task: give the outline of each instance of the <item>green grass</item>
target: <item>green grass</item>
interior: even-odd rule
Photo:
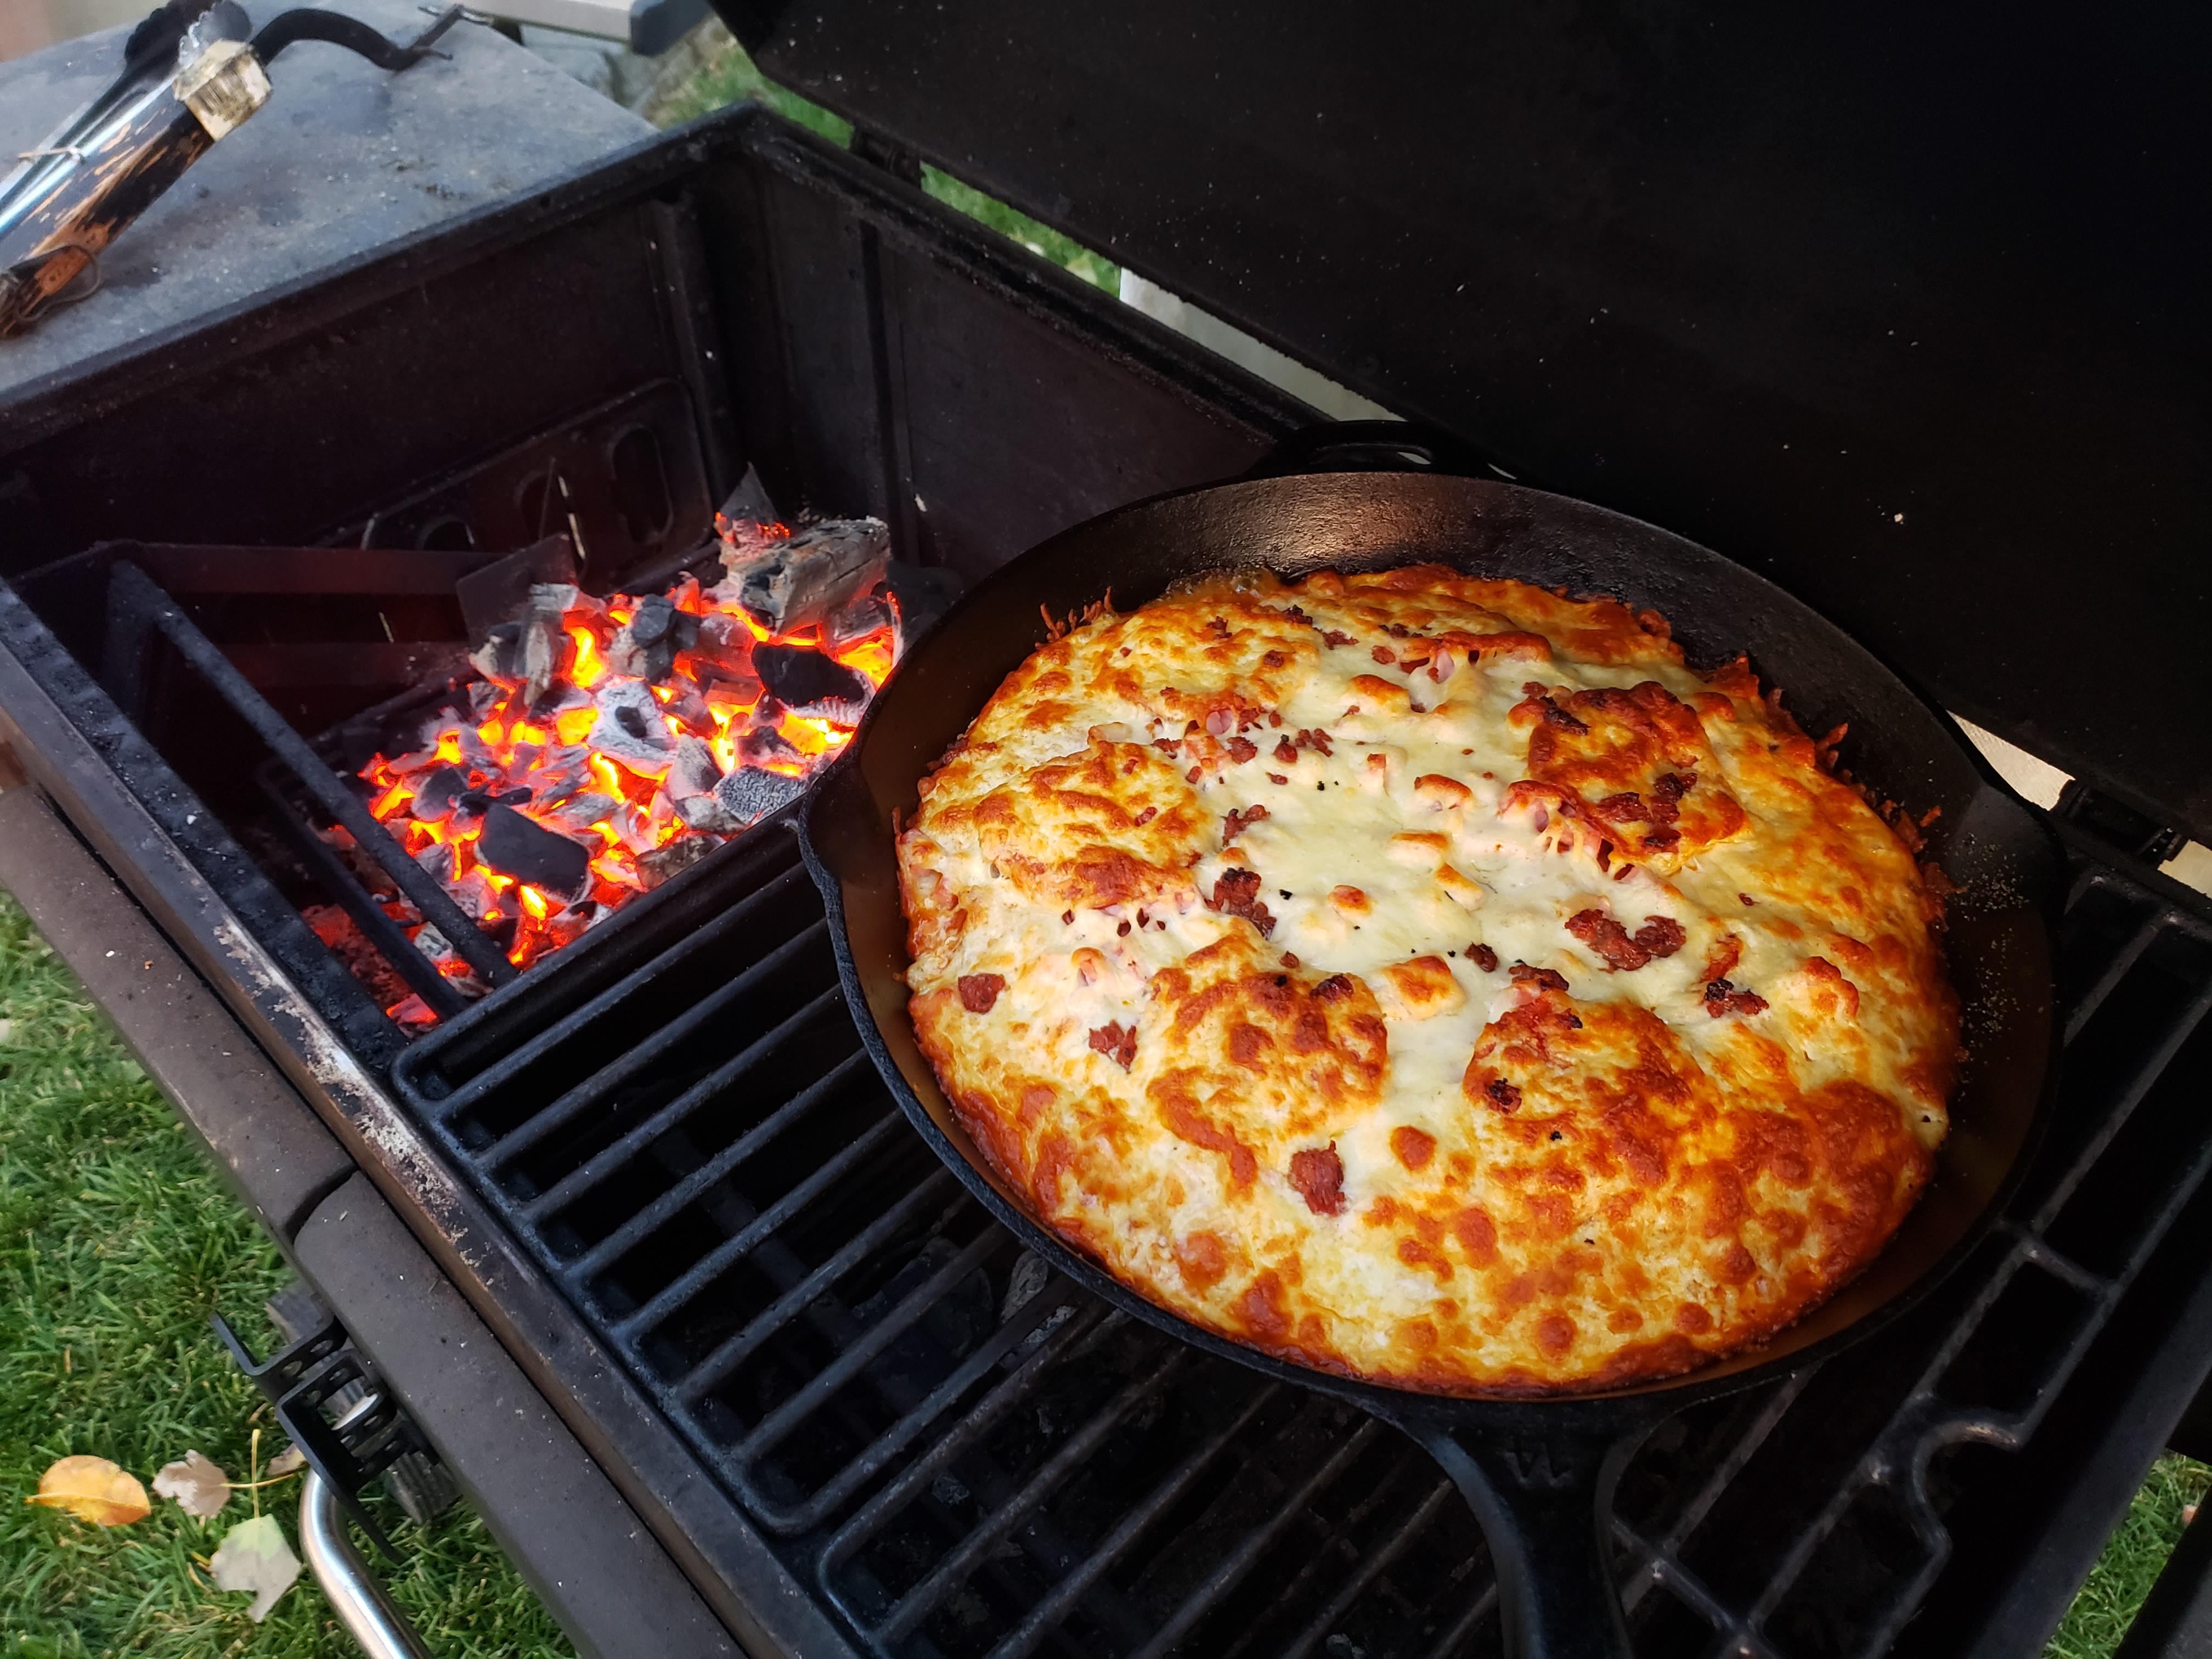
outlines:
[[[230,1365],[206,1322],[218,1310],[263,1350],[275,1340],[259,1305],[288,1276],[278,1253],[214,1176],[198,1146],[14,903],[0,896],[0,1656],[143,1654],[166,1659],[296,1658],[351,1650],[306,1574],[260,1627],[245,1617],[248,1596],[212,1591],[202,1565],[230,1523],[252,1512],[244,1494],[213,1522],[196,1522],[162,1498],[145,1522],[105,1530],[22,1502],[52,1460],[77,1452],[109,1457],[150,1486],[155,1469],[195,1448],[245,1480],[252,1430],[262,1427],[264,1460],[281,1446],[257,1393]],[[406,1525],[395,1509],[386,1514],[404,1564],[378,1571],[441,1657],[567,1654],[567,1643],[472,1515],[457,1510],[426,1530]],[[296,1478],[261,1494],[296,1548]]]
[[[732,40],[705,70],[661,102],[652,113],[663,126],[675,125],[742,99],[760,102],[842,148],[849,143],[852,128],[843,118],[767,79],[738,44]],[[1112,261],[934,167],[923,167],[923,187],[930,195],[1109,292],[1118,292],[1121,269]]]
[[[2212,1483],[2212,1467],[2171,1453],[2159,1460],[2047,1647],[2044,1659],[2103,1659],[2115,1650],[2183,1532],[2185,1510],[2203,1501]]]

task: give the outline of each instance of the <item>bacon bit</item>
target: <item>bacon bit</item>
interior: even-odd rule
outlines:
[[[1226,748],[1232,762],[1237,763],[1249,762],[1256,757],[1258,751],[1256,745],[1248,739],[1241,736],[1233,736],[1227,740]]]
[[[1650,953],[1633,940],[1619,921],[1594,908],[1578,912],[1566,921],[1566,930],[1600,956],[1611,971],[1622,972],[1638,970],[1650,961]]]
[[[1668,917],[1653,915],[1647,918],[1644,926],[1634,933],[1633,939],[1654,958],[1666,958],[1676,953],[1686,941],[1686,932],[1678,922]]]
[[[1231,628],[1224,617],[1217,617],[1210,620],[1207,625],[1209,629],[1217,639],[1224,640],[1231,638]]]
[[[1535,968],[1518,960],[1510,964],[1510,978],[1516,984],[1532,984],[1540,990],[1566,992],[1569,988],[1567,980],[1556,970]]]
[[[1090,1048],[1114,1060],[1126,1073],[1133,1064],[1137,1045],[1137,1031],[1133,1026],[1124,1026],[1116,1022],[1090,1030],[1088,1041]]]
[[[1627,791],[1609,796],[1594,804],[1588,809],[1591,815],[1604,822],[1615,824],[1650,821],[1650,815],[1638,792]]]
[[[1516,1109],[1522,1102],[1522,1091],[1517,1085],[1503,1078],[1491,1079],[1485,1087],[1484,1093],[1501,1110],[1510,1112]]]
[[[970,1013],[983,1014],[991,1011],[998,997],[1005,988],[1006,981],[1002,975],[987,973],[962,976],[957,982],[958,996],[963,1008]]]
[[[1141,827],[1148,823],[1158,815],[1158,809],[1156,805],[1146,807],[1133,821],[1133,826]]]
[[[1117,937],[1127,937],[1132,930],[1132,924],[1127,920],[1122,920],[1117,926]]]
[[[1372,659],[1378,664],[1388,665],[1395,663],[1396,659],[1395,654],[1389,647],[1379,645],[1372,648]]]
[[[1681,838],[1680,832],[1671,828],[1651,829],[1643,836],[1643,845],[1646,851],[1667,851],[1679,845]]]
[[[1739,892],[1738,896],[1741,902],[1747,907],[1754,905],[1756,902],[1751,896]]]
[[[1195,784],[1200,781],[1202,768],[1194,764],[1188,771],[1185,775],[1185,780],[1188,783]]]
[[[1288,607],[1279,613],[1288,618],[1310,626],[1314,625],[1310,616],[1300,606],[1294,605]]]
[[[1467,946],[1467,956],[1482,972],[1496,972],[1500,962],[1494,950],[1486,944],[1478,942]]]
[[[1344,1169],[1333,1139],[1326,1148],[1295,1151],[1291,1159],[1289,1176],[1291,1184],[1302,1194],[1311,1212],[1331,1216],[1343,1212],[1346,1202],[1342,1191]]]
[[[1310,749],[1327,758],[1334,754],[1329,734],[1323,729],[1301,729],[1296,733],[1295,747]]]
[[[1342,973],[1328,976],[1315,986],[1312,995],[1322,1002],[1334,1002],[1352,994],[1355,982],[1350,975]]]
[[[1286,951],[1282,957],[1283,965],[1288,968],[1295,969],[1300,966],[1300,959],[1293,953]]]
[[[1264,903],[1259,901],[1260,878],[1257,872],[1249,869],[1231,869],[1217,878],[1211,898],[1206,900],[1208,908],[1220,913],[1243,917],[1251,922],[1264,938],[1271,934],[1275,921]]]
[[[1330,648],[1353,643],[1353,636],[1338,630],[1328,629],[1322,631],[1323,643]]]
[[[1412,631],[1408,626],[1401,623],[1391,623],[1384,626],[1384,632],[1391,636],[1401,639],[1410,637]]]
[[[1668,773],[1662,775],[1655,781],[1649,811],[1650,822],[1657,825],[1668,825],[1676,822],[1679,815],[1679,803],[1696,784],[1696,774],[1691,772],[1686,774]]]
[[[1732,1014],[1748,1016],[1764,1012],[1769,1006],[1765,999],[1752,992],[1736,989],[1726,978],[1717,978],[1706,984],[1704,994],[1705,1006],[1709,1016],[1716,1018]]]
[[[1277,711],[1271,709],[1267,713],[1267,723],[1270,728],[1279,728],[1283,723],[1280,714]]]
[[[1266,775],[1272,784],[1278,785],[1284,785],[1287,783],[1288,780],[1285,775],[1269,772]]]
[[[1062,921],[1064,925],[1072,925],[1074,919],[1073,910],[1070,908],[1063,912]]]
[[[1535,717],[1560,730],[1577,733],[1586,733],[1589,729],[1586,724],[1557,703],[1541,682],[1531,680],[1523,684],[1524,702],[1516,706],[1515,713],[1523,708],[1530,709]]]
[[[1297,747],[1289,737],[1279,739],[1272,756],[1278,762],[1285,765],[1296,763]]]
[[[1255,805],[1247,809],[1233,810],[1226,815],[1223,841],[1224,847],[1233,841],[1251,824],[1269,817],[1268,809],[1263,805]]]
[[[1170,757],[1178,755],[1181,746],[1181,740],[1176,738],[1162,738],[1153,740],[1152,746]]]

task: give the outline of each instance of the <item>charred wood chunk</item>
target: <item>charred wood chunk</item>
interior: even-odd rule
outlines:
[[[763,644],[754,648],[753,666],[767,693],[796,714],[850,724],[857,722],[872,690],[865,677],[818,651],[808,648]]]
[[[483,640],[471,653],[470,662],[486,679],[509,689],[520,684],[524,677],[521,667],[521,641],[525,625],[520,621],[509,620],[495,625],[488,630]]]
[[[574,796],[547,814],[560,829],[580,833],[609,818],[621,804],[615,797],[599,792],[590,792]]]
[[[694,735],[687,734],[677,739],[673,759],[664,785],[672,801],[679,803],[688,799],[711,794],[723,775],[707,742]]]
[[[641,855],[636,861],[641,881],[647,890],[653,890],[706,857],[718,843],[703,836],[681,836]]]
[[[738,736],[736,746],[738,758],[745,763],[768,768],[773,763],[793,763],[802,759],[799,750],[781,734],[771,723],[757,723],[749,727]]]
[[[748,825],[782,807],[803,792],[805,785],[799,778],[747,766],[740,768],[722,778],[714,788],[712,799],[738,828]]]
[[[856,597],[838,610],[823,626],[824,644],[834,650],[892,627],[895,617],[890,599],[881,592],[866,592]]]
[[[721,559],[743,607],[772,633],[788,634],[814,624],[826,624],[836,610],[882,580],[889,562],[888,528],[880,520],[863,518],[822,522],[785,538],[744,538],[723,550]]]
[[[486,813],[477,850],[478,857],[489,867],[548,894],[567,899],[582,896],[590,889],[590,851],[579,842],[540,826],[508,805],[493,805]]]

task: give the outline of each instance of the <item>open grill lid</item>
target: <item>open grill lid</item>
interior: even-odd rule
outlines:
[[[1969,716],[2158,817],[2212,841],[2212,331],[2203,296],[2212,289],[2212,107],[2189,79],[2212,51],[2212,9],[1914,6],[1721,9],[1188,4],[1135,0],[1101,8],[866,0],[715,0],[766,70],[892,147],[939,165],[1397,410],[1461,434],[1521,477],[1668,526],[1778,579]]]

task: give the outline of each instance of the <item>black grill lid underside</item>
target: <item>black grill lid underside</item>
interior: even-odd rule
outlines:
[[[899,148],[946,167],[1387,404],[1474,440],[1516,476],[1666,525],[1778,579],[1969,716],[2154,814],[2212,841],[2212,726],[2198,718],[2212,605],[2203,556],[2212,538],[2212,107],[2191,79],[2212,50],[2212,8],[1925,6],[1716,8],[1188,4],[1138,0],[1098,8],[870,0],[715,0],[768,71]]]

